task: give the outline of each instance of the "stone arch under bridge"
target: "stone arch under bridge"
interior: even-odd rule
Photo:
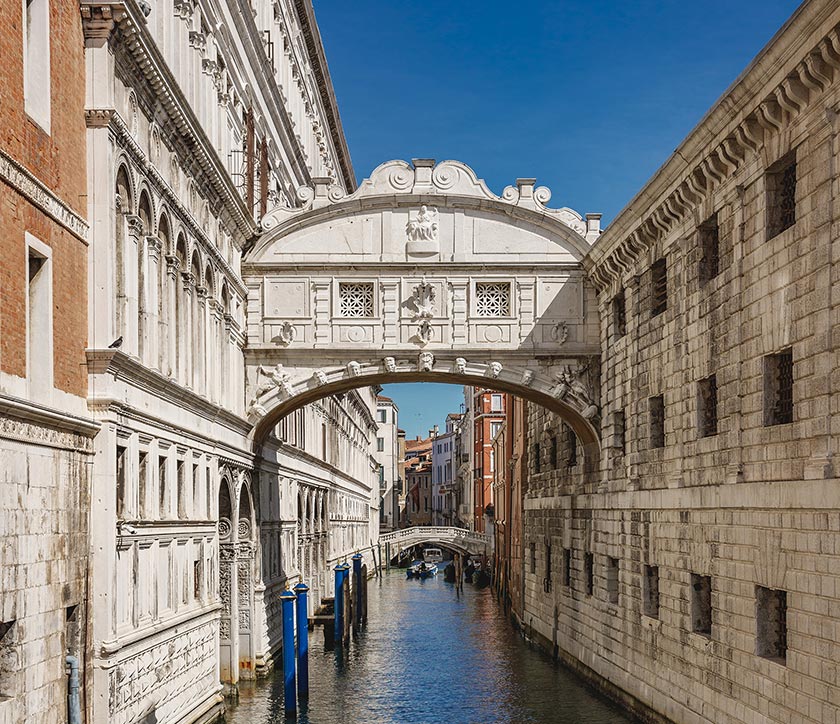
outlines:
[[[275,208],[263,218],[264,232],[244,257],[242,271],[248,289],[246,358],[248,414],[253,426],[253,441],[256,449],[283,415],[320,398],[370,384],[434,381],[487,387],[523,396],[560,414],[577,433],[590,462],[598,460],[598,414],[599,332],[595,293],[585,278],[581,260],[599,234],[600,214],[581,216],[568,208],[548,209],[549,191],[521,178],[497,197],[466,164],[417,158],[410,164],[400,160],[382,164],[350,195],[323,178],[299,190],[299,208]]]
[[[488,553],[492,545],[490,538],[487,534],[460,528],[437,526],[415,526],[380,534],[379,543],[388,547],[387,555],[392,559],[399,556],[401,552],[419,545],[437,545],[465,555],[479,555]]]

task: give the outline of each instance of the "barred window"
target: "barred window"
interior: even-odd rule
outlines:
[[[552,436],[549,440],[550,463],[551,469],[557,469],[558,455],[558,440],[556,436]]]
[[[659,448],[664,447],[665,443],[664,414],[664,396],[660,395],[649,398],[650,448]]]
[[[702,285],[717,276],[719,272],[719,228],[716,212],[705,222],[701,225],[698,231],[700,249],[701,253],[699,273],[699,278]]]
[[[374,284],[370,282],[358,283],[350,283],[340,282],[339,287],[339,296],[340,316],[351,318],[368,318],[374,316]]]
[[[658,566],[648,565],[643,565],[643,571],[642,592],[643,596],[642,605],[642,609],[643,615],[655,618],[659,618],[659,573]]]
[[[564,436],[567,450],[567,454],[566,463],[567,467],[574,467],[577,463],[577,438],[572,428],[568,424],[563,423]]]
[[[626,335],[626,307],[625,290],[622,288],[613,298],[611,304],[612,308],[613,328],[613,332],[616,337],[620,337]]]
[[[782,664],[786,664],[787,635],[786,616],[787,610],[786,591],[771,589],[756,585],[756,655],[772,659]]]
[[[619,561],[617,558],[607,557],[606,579],[607,595],[609,603],[614,604],[618,604],[619,600]]]
[[[490,283],[476,283],[475,287],[476,297],[476,315],[480,317],[505,317],[510,316],[511,303],[510,305],[511,287],[510,282],[494,282]]]
[[[794,224],[796,220],[796,191],[797,175],[795,153],[790,153],[768,169],[766,180],[767,238],[771,239]]]
[[[712,607],[711,598],[712,594],[711,577],[691,573],[691,606],[692,628],[693,632],[707,637],[711,637],[712,615]]]
[[[572,581],[571,573],[572,553],[571,549],[565,548],[563,550],[563,585],[566,587],[571,587]]]
[[[712,375],[698,382],[698,419],[699,437],[705,437],[716,435],[718,431],[717,400],[717,393],[716,376]]]
[[[593,595],[594,589],[594,555],[590,552],[586,552],[584,555],[585,589],[586,595],[590,596]]]
[[[615,443],[615,447],[619,454],[624,455],[626,450],[626,420],[624,410],[620,410],[613,413],[614,437]]]
[[[659,258],[651,267],[651,317],[656,316],[666,311],[667,307],[667,267],[665,258]]]
[[[764,422],[766,426],[789,423],[793,422],[793,370],[792,349],[789,348],[779,353],[765,356],[764,361]]]

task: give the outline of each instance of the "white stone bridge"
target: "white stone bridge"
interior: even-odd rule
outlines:
[[[380,535],[380,542],[388,547],[388,554],[391,559],[398,556],[400,552],[417,545],[430,544],[448,548],[460,553],[477,555],[488,553],[491,542],[490,537],[485,534],[455,527],[431,526],[416,526],[408,528],[401,529]]]

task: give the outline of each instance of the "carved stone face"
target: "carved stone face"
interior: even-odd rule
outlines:
[[[455,361],[455,369],[458,374],[465,374],[466,372],[467,362],[465,358],[459,357]]]
[[[497,362],[493,362],[489,364],[489,369],[491,376],[495,378],[498,377],[503,367],[501,363]]]
[[[348,373],[352,376],[358,376],[361,371],[361,366],[357,361],[352,361],[347,364],[347,369]]]
[[[385,368],[387,372],[396,372],[396,362],[394,357],[385,357],[383,361]]]
[[[424,352],[419,355],[419,367],[421,371],[431,371],[434,364],[434,355],[429,352]]]
[[[316,370],[313,375],[315,379],[319,385],[323,385],[327,383],[327,377],[326,373],[322,370]]]
[[[531,370],[525,370],[522,375],[522,384],[529,387],[532,383],[534,378],[534,372]]]

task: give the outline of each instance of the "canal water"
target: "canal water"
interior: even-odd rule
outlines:
[[[633,720],[544,653],[524,642],[505,617],[490,588],[477,589],[467,583],[460,594],[440,576],[427,580],[406,580],[404,572],[395,570],[369,582],[368,626],[344,653],[325,652],[321,628],[310,633],[310,699],[307,709],[298,716],[298,724],[619,724]],[[270,724],[284,722],[282,671],[279,667],[269,679],[241,685],[239,703],[228,708],[227,724]]]

